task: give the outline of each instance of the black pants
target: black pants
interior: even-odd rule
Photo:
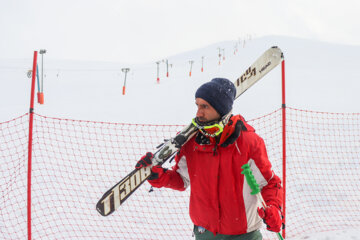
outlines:
[[[259,230],[254,231],[249,233],[238,235],[229,235],[217,234],[215,237],[213,233],[207,230],[201,233],[199,230],[198,226],[194,226],[194,230],[195,238],[197,240],[263,240],[262,235]]]

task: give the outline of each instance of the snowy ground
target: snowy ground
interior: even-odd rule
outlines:
[[[356,240],[360,239],[360,230],[358,229],[345,229],[342,231],[333,231],[318,233],[310,233],[304,234],[304,236],[293,238],[289,238],[287,239],[296,240],[342,240],[346,239],[347,240]]]

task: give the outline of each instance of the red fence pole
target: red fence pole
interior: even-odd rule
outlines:
[[[28,240],[31,240],[31,187],[31,182],[32,160],[32,145],[33,123],[34,102],[35,88],[35,79],[36,75],[37,57],[37,51],[34,51],[33,64],[32,76],[31,93],[30,103],[29,118],[29,130],[28,151],[28,171],[27,178],[28,182],[27,189],[27,224],[28,236]]]
[[[285,60],[283,60],[282,63],[282,133],[283,153],[283,188],[284,192],[283,197],[283,206],[284,224],[286,225],[286,176],[286,112],[285,93]],[[285,228],[284,230],[283,228],[282,233],[283,238],[285,238]]]

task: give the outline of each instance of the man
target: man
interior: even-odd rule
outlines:
[[[264,142],[255,132],[253,128],[245,122],[244,118],[239,115],[233,116],[231,112],[236,90],[232,82],[223,78],[216,78],[204,84],[196,91],[195,100],[197,107],[196,117],[192,122],[199,130],[197,134],[181,147],[175,158],[176,165],[169,169],[165,169],[160,166],[152,166],[152,174],[148,180],[151,185],[158,188],[165,187],[182,191],[191,185],[190,204],[190,216],[194,224],[194,233],[197,240],[215,240],[220,239],[243,240],[258,240],[263,238],[259,230],[262,224],[261,217],[267,225],[269,231],[280,232],[282,225],[281,209],[282,203],[282,191],[281,180],[274,173],[269,162]],[[258,208],[259,204],[256,197],[250,194],[251,190],[241,172],[241,168],[245,163],[249,164],[255,178],[260,187],[262,195],[268,208]],[[152,153],[148,153],[138,161],[135,167],[140,168],[151,164]]]

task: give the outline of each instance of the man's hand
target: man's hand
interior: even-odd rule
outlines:
[[[264,222],[267,226],[267,230],[275,232],[280,232],[283,226],[282,217],[280,210],[276,207],[272,205],[270,205],[265,208],[258,208],[258,212],[259,216],[263,219]]]
[[[151,169],[151,174],[148,178],[149,181],[160,179],[164,174],[167,170],[166,168],[162,168],[161,166],[153,166]]]
[[[151,152],[147,152],[137,163],[135,166],[136,169],[138,169],[149,166],[152,164],[152,160],[154,156]],[[168,169],[163,168],[160,166],[153,166],[151,169],[151,174],[148,179],[149,180],[156,180],[160,178],[167,170]]]
[[[146,155],[142,156],[140,160],[139,160],[135,166],[136,169],[139,169],[143,167],[146,167],[152,164],[152,160],[154,156],[151,152],[147,152]]]

